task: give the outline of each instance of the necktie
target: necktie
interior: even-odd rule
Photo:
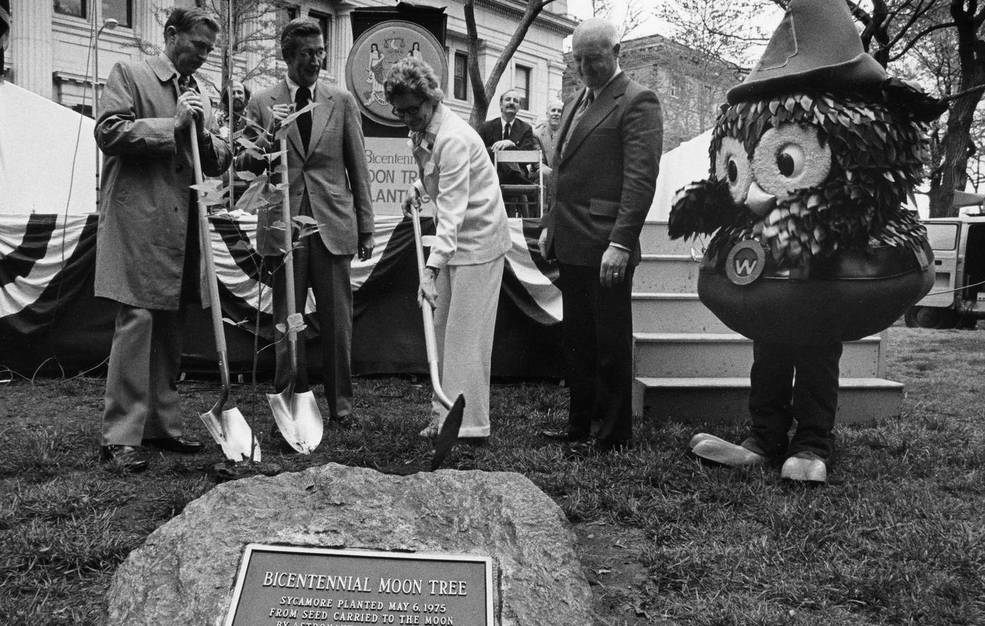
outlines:
[[[581,102],[575,111],[563,137],[560,151],[563,152],[573,131],[576,127],[581,118],[590,106],[594,100],[594,92],[588,88]]]
[[[571,123],[570,127],[573,128],[591,105],[594,100],[594,92],[589,89],[586,92],[578,109],[575,113],[574,117]]]
[[[177,81],[179,93],[183,93],[189,90],[198,91],[197,84],[193,76],[191,75],[184,75],[186,76],[179,75]]]
[[[311,134],[312,120],[310,111],[297,118],[296,122],[302,141],[303,147],[307,150]],[[299,110],[308,105],[311,97],[308,87],[300,86],[295,95],[295,110]]]
[[[503,139],[508,139],[510,138],[511,130],[511,124],[510,122],[506,122],[503,131]]]

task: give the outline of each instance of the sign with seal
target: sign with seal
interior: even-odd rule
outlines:
[[[355,97],[361,111],[373,121],[389,126],[401,126],[402,122],[392,113],[391,105],[386,101],[383,84],[392,65],[399,60],[409,56],[421,58],[434,69],[443,88],[447,83],[447,65],[445,49],[431,33],[417,24],[401,20],[387,20],[370,27],[356,39],[347,59],[345,74],[347,88]]]
[[[341,626],[375,624],[493,626],[491,558],[482,556],[383,552],[250,544],[245,549],[224,626]]]
[[[766,262],[765,250],[760,242],[752,240],[748,240],[740,242],[733,246],[726,258],[725,268],[726,276],[733,284],[741,286],[751,284],[761,276],[765,268]]]

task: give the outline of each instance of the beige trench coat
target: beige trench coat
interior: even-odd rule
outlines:
[[[177,310],[179,305],[188,219],[196,214],[189,210],[194,175],[188,130],[175,132],[174,118],[178,94],[177,74],[167,57],[161,55],[135,63],[118,63],[111,71],[100,104],[101,113],[95,129],[96,142],[105,156],[102,168],[95,271],[95,295],[136,307],[161,310]],[[220,176],[231,162],[228,145],[216,135],[210,135],[211,141],[199,147],[205,176]],[[211,128],[212,112],[206,97],[206,127]]]

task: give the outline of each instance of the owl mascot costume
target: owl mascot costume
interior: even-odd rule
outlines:
[[[939,102],[893,77],[864,50],[844,0],[793,0],[761,59],[743,83],[731,89],[712,133],[709,180],[693,183],[677,193],[668,222],[672,239],[712,233],[699,272],[698,290],[701,301],[730,328],[753,340],[754,359],[750,375],[750,428],[747,437],[737,445],[706,433],[697,434],[689,444],[696,456],[732,467],[781,462],[783,479],[824,483],[832,450],[842,344],[883,330],[929,290],[933,282],[932,256],[923,226],[903,204],[921,178],[927,152],[926,125],[945,110]]]

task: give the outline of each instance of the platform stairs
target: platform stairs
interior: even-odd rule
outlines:
[[[632,298],[634,331],[634,414],[645,418],[687,422],[743,422],[748,416],[749,373],[752,362],[752,342],[725,326],[697,298],[697,281],[701,250],[695,242],[672,241],[668,238],[666,222],[647,222],[641,234],[642,260],[635,273]],[[884,335],[874,335],[845,344],[840,364],[839,422],[866,422],[898,416],[902,402],[903,384],[884,379]]]

